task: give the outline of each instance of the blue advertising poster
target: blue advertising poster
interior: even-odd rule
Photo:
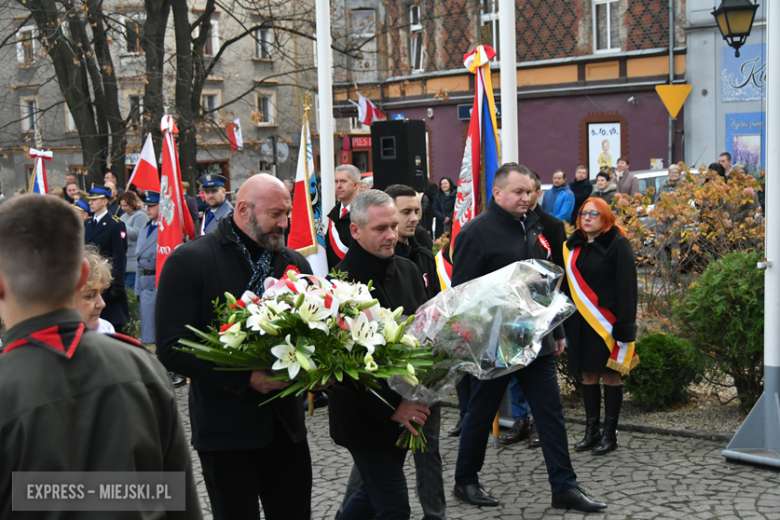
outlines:
[[[726,114],[726,149],[732,156],[732,164],[741,163],[746,165],[748,174],[756,177],[760,171],[765,168],[765,151],[764,147],[765,137],[765,112],[751,112],[749,113],[742,113]]]
[[[722,102],[731,102],[761,100],[766,98],[766,44],[752,44],[741,47],[740,51],[741,55],[739,58],[735,57],[733,49],[729,47],[723,47],[723,68],[721,73],[722,91]]]

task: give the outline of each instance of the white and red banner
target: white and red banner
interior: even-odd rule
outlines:
[[[490,46],[479,45],[473,52],[464,55],[464,64],[475,76],[475,92],[468,132],[458,183],[458,192],[454,209],[450,242],[450,252],[454,252],[455,238],[460,230],[480,212],[481,173],[482,169],[481,156],[484,151],[486,195],[489,199],[492,189],[492,179],[500,163],[500,156],[495,103],[493,94],[489,62],[497,55]]]
[[[243,141],[241,128],[240,124],[240,120],[241,119],[237,118],[227,125],[227,135],[229,140],[232,154],[243,149]]]
[[[311,267],[314,275],[325,277],[328,273],[324,237],[318,234],[321,229],[321,213],[315,174],[311,138],[308,122],[305,118],[301,132],[301,142],[294,189],[293,206],[291,216],[291,226],[287,246],[297,251],[306,257]],[[316,217],[320,217],[320,225],[317,226]]]
[[[48,187],[45,165],[44,161],[51,161],[54,154],[50,151],[31,149],[29,151],[29,157],[35,160],[34,170],[30,180],[29,193],[45,194],[49,194]]]
[[[350,100],[351,103],[357,106],[358,110],[358,118],[362,124],[370,126],[373,121],[386,119],[386,115],[369,100],[357,92],[358,98],[358,102],[356,103]]]
[[[129,180],[126,186],[134,185],[142,192],[148,190],[160,192],[160,183],[159,174],[155,157],[152,136],[149,132],[137,162]]]
[[[195,239],[195,231],[191,215],[187,209],[181,182],[181,176],[177,151],[174,136],[179,132],[172,117],[167,115],[162,118],[161,125],[161,130],[163,134],[163,149],[162,172],[160,183],[159,219],[156,269],[157,283],[165,262],[175,248],[183,242],[185,236],[191,239]]]
[[[442,248],[437,254],[435,258],[437,273],[442,291],[452,287],[452,264],[444,254],[446,248]]]
[[[598,297],[583,278],[576,265],[582,246],[577,247],[570,251],[565,243],[563,250],[566,273],[572,299],[580,313],[587,322],[599,335],[604,341],[610,353],[606,366],[624,375],[628,374],[632,368],[639,364],[639,358],[635,351],[635,342],[628,343],[614,340],[612,333],[616,318],[613,313],[603,307],[599,306]]]

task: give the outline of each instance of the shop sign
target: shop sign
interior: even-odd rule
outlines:
[[[352,137],[352,144],[353,148],[371,148],[371,136],[366,136],[364,137]]]
[[[740,57],[735,57],[733,50],[729,47],[723,47],[723,53],[721,77],[722,87],[722,102],[731,102],[761,100],[766,98],[766,44],[760,44],[743,45],[740,49]]]
[[[470,120],[471,116],[471,112],[474,104],[461,104],[457,105],[458,115],[458,120]],[[495,103],[496,109],[496,115],[497,119],[501,119],[501,105],[500,101]]]

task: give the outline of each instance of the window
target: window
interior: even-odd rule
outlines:
[[[375,11],[368,9],[358,9],[353,11],[350,17],[350,34],[355,37],[362,38],[369,38],[374,36],[376,31],[376,18]]]
[[[25,132],[35,132],[37,128],[37,115],[38,109],[37,104],[37,100],[33,98],[21,99],[21,109],[22,131]]]
[[[370,126],[364,124],[360,121],[358,117],[349,117],[350,125],[350,131],[361,131],[370,132]]]
[[[219,50],[219,41],[218,22],[211,20],[208,35],[203,44],[203,56],[215,56]],[[199,37],[199,30],[202,25],[197,27],[194,37]]]
[[[500,60],[499,43],[499,0],[482,0],[482,9],[481,14],[480,27],[488,26],[490,29],[490,40],[489,45],[493,48],[496,53],[496,58],[491,62],[491,66],[496,66]]]
[[[139,55],[143,55],[143,48],[141,44],[141,38],[143,26],[143,21],[130,17],[124,19],[126,44],[126,51],[128,54]]]
[[[204,93],[201,97],[201,103],[204,115],[204,119],[217,122],[218,118],[218,113],[216,110],[220,103],[220,97],[219,93]]]
[[[256,58],[259,59],[268,60],[272,59],[272,52],[273,34],[271,28],[258,28],[255,35],[256,41]]]
[[[256,102],[256,107],[257,113],[255,118],[255,124],[258,126],[271,126],[275,124],[275,93],[263,92],[261,93],[257,93]]]
[[[143,95],[138,94],[127,95],[127,104],[128,122],[135,131],[139,131],[139,126],[141,123],[141,117],[143,114]]]
[[[17,32],[17,63],[22,66],[27,66],[35,63],[35,50],[37,49],[38,45],[36,38],[36,31],[34,26],[26,26],[20,28]]]
[[[409,50],[410,66],[413,71],[422,71],[422,51],[423,41],[421,15],[421,7],[418,5],[411,5],[408,12],[409,16]]]
[[[619,16],[619,0],[594,0],[593,5],[594,34],[595,52],[612,52],[620,50],[620,44],[619,29],[620,25]]]
[[[77,128],[75,122],[71,113],[68,107],[66,105],[65,109],[66,123],[66,132],[77,132]]]

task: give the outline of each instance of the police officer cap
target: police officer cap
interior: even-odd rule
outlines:
[[[93,212],[90,210],[87,197],[81,196],[75,200],[72,206],[86,213],[90,216],[93,216]]]
[[[90,199],[108,198],[110,199],[112,195],[111,190],[103,185],[93,184],[88,197]]]
[[[149,206],[156,205],[160,204],[160,193],[156,191],[146,190],[145,193],[145,204]]]
[[[202,186],[204,190],[215,189],[225,186],[227,180],[224,176],[215,174],[207,174],[200,177],[199,181]]]

